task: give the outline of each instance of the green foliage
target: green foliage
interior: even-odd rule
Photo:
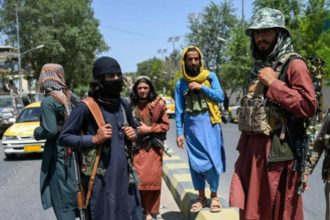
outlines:
[[[243,31],[243,24],[237,24],[233,29],[231,36],[228,42],[228,46],[226,52],[226,56],[228,59],[222,66],[222,70],[220,74],[220,79],[222,87],[227,91],[235,92],[247,86],[246,84],[248,80],[249,75],[252,64],[252,58],[250,52],[250,38],[247,37]]]
[[[22,58],[22,67],[29,63],[38,77],[42,66],[46,63],[59,63],[64,67],[67,83],[70,87],[76,87],[79,85],[85,85],[91,80],[91,67],[96,55],[97,54],[108,49],[108,47],[104,41],[102,36],[98,29],[99,24],[98,20],[94,18],[94,13],[91,7],[91,0],[72,0],[68,1],[64,0],[49,1],[41,0],[22,0],[18,2],[17,12],[19,17],[20,45],[21,51],[23,52],[42,44],[46,44],[43,49],[25,54]],[[16,1],[12,0],[5,0],[1,2],[0,17],[0,32],[5,33],[8,37],[6,41],[7,44],[17,45],[15,11]]]
[[[190,18],[190,23],[189,27],[192,32],[185,35],[189,43],[196,46],[200,48],[203,54],[204,59],[206,68],[210,69],[218,73],[220,69],[220,64],[225,61],[225,57],[223,52],[225,48],[225,43],[222,39],[227,40],[230,36],[230,31],[237,21],[237,20],[234,14],[234,10],[232,5],[226,1],[218,5],[213,2],[204,9],[202,18]]]
[[[89,86],[87,85],[83,85],[82,84],[78,85],[74,90],[74,93],[80,97],[86,97],[89,90]]]
[[[154,58],[147,60],[137,64],[137,71],[135,79],[138,76],[144,75],[148,76],[151,80],[156,90],[159,94],[165,89],[169,87],[167,76],[167,74],[164,70],[164,66],[163,61],[159,59],[154,57]]]

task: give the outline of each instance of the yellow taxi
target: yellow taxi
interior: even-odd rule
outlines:
[[[172,117],[174,118],[175,114],[175,103],[173,98],[169,96],[163,96],[162,98],[165,100],[166,104],[167,111],[166,112],[169,118],[173,118]]]
[[[40,113],[41,111],[40,106],[40,102],[35,102],[30,104],[23,109],[17,118],[15,123],[6,130],[3,135],[2,139],[2,143],[4,150],[5,157],[9,159],[14,158],[17,154],[38,153],[42,153],[45,141],[46,140],[42,140],[38,141],[34,139],[34,135],[33,135],[35,128],[40,125]]]

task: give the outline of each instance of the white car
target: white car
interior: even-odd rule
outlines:
[[[2,143],[4,150],[5,157],[9,159],[14,158],[17,154],[38,153],[42,153],[45,142],[45,140],[38,141],[34,139],[34,135],[33,135],[35,128],[39,126],[40,122],[40,102],[35,102],[25,107],[17,118],[16,122],[5,131],[2,138]]]

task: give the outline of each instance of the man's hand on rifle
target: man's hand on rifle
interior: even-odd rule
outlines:
[[[96,135],[93,136],[92,140],[93,144],[103,144],[104,142],[112,137],[112,128],[110,124],[107,124],[99,128],[98,129]]]
[[[178,147],[182,149],[183,149],[184,143],[184,137],[185,136],[181,135],[177,137],[176,142]]]
[[[140,126],[137,127],[137,130],[139,134],[144,134],[151,133],[152,130],[153,129],[142,122],[140,122]]]
[[[135,141],[137,137],[136,132],[132,127],[128,126],[129,127],[124,127],[122,128],[124,133],[128,140],[133,141]]]

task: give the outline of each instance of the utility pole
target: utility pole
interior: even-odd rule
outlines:
[[[244,0],[241,1],[242,7],[242,24],[244,21]]]
[[[22,81],[23,79],[22,80],[23,75],[22,77],[21,66],[21,61],[20,46],[20,42],[19,29],[19,25],[18,8],[18,3],[16,3],[16,25],[17,41],[17,45],[18,61],[18,65],[19,81],[19,93],[22,93]]]

